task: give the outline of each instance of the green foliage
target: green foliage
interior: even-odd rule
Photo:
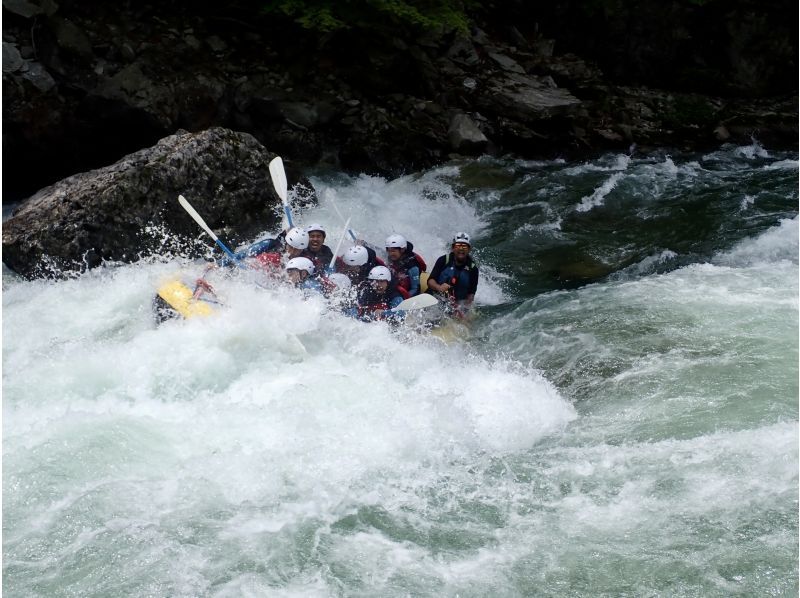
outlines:
[[[380,29],[403,25],[426,30],[454,30],[462,34],[468,33],[469,23],[465,3],[460,0],[270,0],[262,7],[266,13],[280,13],[292,18],[304,28],[321,32],[330,32],[345,29]]]

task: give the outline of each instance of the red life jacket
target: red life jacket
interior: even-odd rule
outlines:
[[[258,254],[255,258],[257,263],[256,265],[271,274],[280,274],[282,266],[282,257],[280,253],[271,251]]]
[[[326,276],[322,274],[318,276],[318,280],[322,288],[323,294],[327,297],[334,291],[339,287]]]

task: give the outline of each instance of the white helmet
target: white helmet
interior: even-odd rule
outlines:
[[[295,227],[288,231],[285,238],[286,242],[288,245],[297,249],[307,249],[309,242],[309,237],[306,231]]]
[[[325,236],[327,235],[325,228],[320,224],[316,223],[314,223],[306,227],[305,231],[308,233],[315,231],[319,231],[320,232]]]
[[[455,234],[451,244],[460,243],[464,243],[471,246],[470,238],[468,234],[464,232],[459,232]]]
[[[393,234],[386,238],[385,246],[387,249],[392,248],[400,248],[405,250],[407,246],[407,240],[401,235],[397,234]]]
[[[370,271],[368,275],[368,280],[380,280],[391,281],[391,271],[387,267],[383,266],[374,266]]]
[[[292,269],[298,270],[302,270],[306,271],[309,275],[313,274],[315,269],[313,262],[309,259],[305,257],[297,257],[289,260],[284,268],[287,272]]]
[[[358,244],[347,249],[343,255],[342,258],[345,264],[349,266],[362,266],[367,263],[369,256],[366,248]]]
[[[351,286],[351,282],[348,276],[342,273],[331,273],[327,278],[337,286],[336,291],[344,291],[348,290]]]

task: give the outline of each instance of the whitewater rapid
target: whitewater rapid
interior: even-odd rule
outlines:
[[[362,237],[379,245],[389,233],[404,233],[431,265],[458,229],[471,233],[481,271],[478,318],[467,337],[449,344],[418,330],[363,323],[344,317],[320,298],[306,298],[291,289],[259,286],[246,274],[210,276],[226,306],[209,318],[155,324],[151,303],[158,284],[174,276],[199,276],[203,264],[177,256],[104,267],[66,281],[24,281],[5,271],[3,278],[3,588],[9,596],[130,595],[211,596],[273,596],[788,595],[797,591],[798,417],[798,230],[796,189],[782,185],[797,173],[797,159],[734,147],[713,155],[647,159],[611,155],[585,164],[477,161],[387,181],[374,177],[314,176],[320,204],[296,209],[295,220],[325,224],[333,246],[347,217]],[[571,256],[583,243],[615,271],[581,284],[542,275],[553,256]],[[711,204],[710,225],[674,227],[671,215]],[[684,196],[708,192],[701,202],[681,203]],[[622,222],[611,231],[603,219]]]

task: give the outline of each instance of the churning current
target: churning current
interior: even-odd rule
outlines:
[[[347,217],[358,234],[379,246],[390,233],[402,233],[432,265],[457,230],[470,232],[481,271],[476,320],[451,343],[417,330],[347,319],[318,298],[304,299],[290,289],[264,289],[241,275],[216,281],[226,306],[210,318],[154,323],[151,302],[161,280],[199,274],[202,265],[174,254],[126,265],[110,264],[68,281],[24,281],[5,271],[3,279],[3,590],[7,596],[729,596],[798,595],[798,157],[754,145],[701,154],[608,155],[580,163],[482,159],[459,162],[394,180],[314,172],[319,205],[296,210],[295,220],[325,224],[333,247]]]

